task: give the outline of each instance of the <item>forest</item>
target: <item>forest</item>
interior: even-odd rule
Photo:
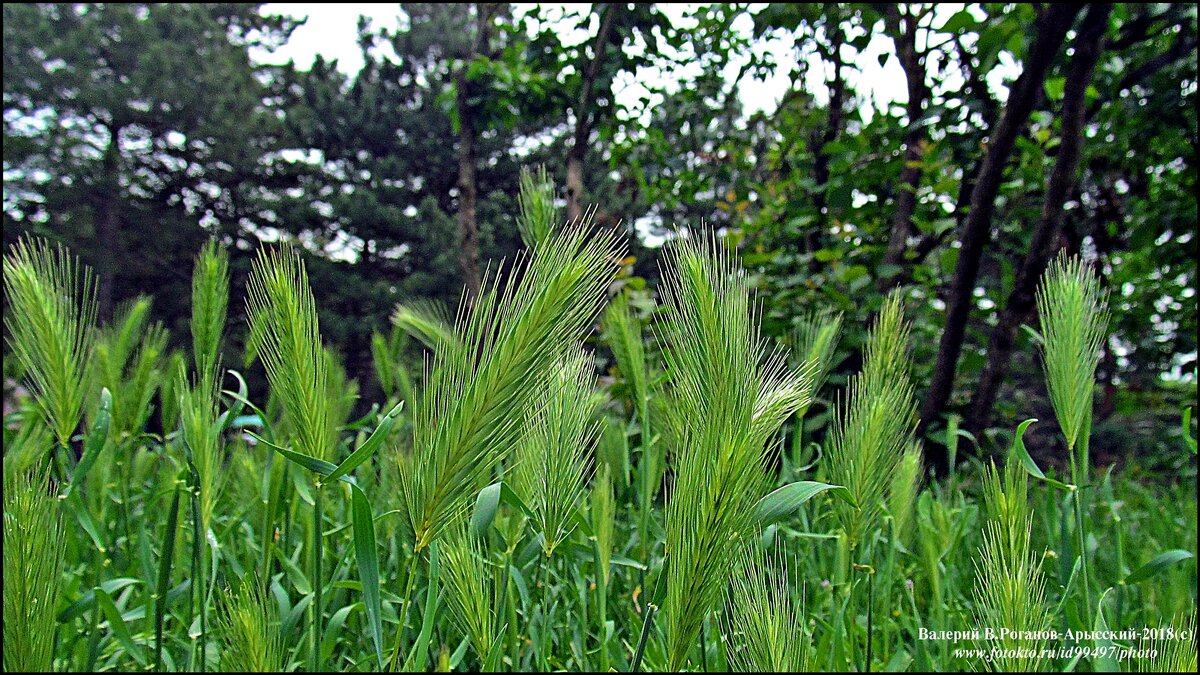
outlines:
[[[4,150],[3,671],[1038,671],[1196,671],[1197,8],[1195,4],[396,4],[390,25],[358,18],[358,71],[322,52],[310,63],[271,57],[315,21],[265,4],[4,4]]]

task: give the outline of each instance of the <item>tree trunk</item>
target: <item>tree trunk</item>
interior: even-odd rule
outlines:
[[[1085,118],[1086,91],[1101,50],[1111,4],[1097,4],[1090,7],[1077,36],[1065,86],[1061,115],[1062,123],[1061,140],[1056,161],[1047,185],[1043,207],[1038,223],[1031,238],[1029,250],[1018,271],[1013,289],[990,334],[986,362],[966,422],[966,429],[977,435],[990,424],[995,400],[1004,379],[1017,336],[1018,326],[1028,319],[1034,307],[1036,287],[1057,247],[1065,203],[1074,188],[1082,143]]]
[[[477,212],[477,155],[475,110],[469,105],[477,86],[466,77],[466,64],[456,75],[457,92],[456,103],[459,125],[458,163],[459,173],[457,185],[458,195],[459,261],[463,276],[468,302],[473,302],[480,290]],[[484,3],[475,4],[476,24],[471,47],[464,60],[467,65],[488,45],[489,37],[488,29],[491,13]]]
[[[576,221],[582,218],[583,212],[582,202],[583,190],[583,166],[591,130],[591,110],[594,98],[594,89],[605,54],[614,14],[618,10],[611,4],[606,4],[601,12],[600,27],[595,40],[592,59],[584,72],[580,97],[575,113],[575,126],[573,142],[567,158],[567,216],[569,220]]]
[[[921,123],[928,91],[925,81],[924,55],[916,49],[917,16],[907,12],[901,19],[897,5],[890,5],[888,12],[888,23],[895,33],[894,42],[906,75],[908,96],[906,111],[908,128],[905,135],[903,164],[887,250],[882,261],[884,268],[878,277],[877,289],[885,293],[900,271],[910,236],[915,232],[913,220],[917,204],[917,192],[923,172],[921,161],[925,127]]]
[[[960,240],[961,245],[953,279],[949,289],[949,300],[933,376],[921,409],[920,431],[939,418],[952,392],[983,249],[989,239],[995,203],[1006,165],[1018,136],[1025,124],[1042,89],[1045,78],[1081,5],[1053,4],[1047,7],[1036,23],[1036,36],[1022,73],[1013,86],[1001,117],[992,134],[971,198],[970,207]],[[949,469],[945,449],[929,444],[928,460],[943,475]]]
[[[97,195],[96,212],[96,230],[99,255],[95,261],[98,279],[97,298],[98,319],[102,323],[110,322],[113,315],[116,276],[120,251],[120,189],[118,173],[119,153],[120,126],[113,126],[109,128],[110,140],[102,159],[103,174]]]

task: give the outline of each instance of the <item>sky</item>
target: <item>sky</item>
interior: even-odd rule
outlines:
[[[254,57],[264,63],[283,63],[292,58],[301,68],[307,67],[319,53],[327,59],[337,58],[339,69],[348,74],[356,74],[363,66],[362,56],[356,43],[358,15],[366,16],[374,27],[397,28],[399,8],[396,3],[331,4],[327,3],[269,3],[262,8],[264,13],[309,18],[308,22],[294,32],[289,42],[274,53],[258,52]],[[879,56],[895,52],[890,39],[877,34],[856,60],[857,69],[849,72],[846,78],[861,91],[871,91],[871,100],[863,102],[864,116],[868,118],[878,109],[893,103],[903,103],[907,98],[904,74],[896,59],[889,59],[881,65]],[[764,80],[744,79],[738,95],[748,113],[760,110],[773,111],[791,84],[789,74],[799,57],[794,41],[789,34],[759,43],[755,50],[772,53],[779,67],[773,75]],[[663,83],[662,72],[640,72],[636,75],[630,74],[615,83],[617,96],[635,100],[647,91],[642,82]],[[678,26],[690,5],[665,3],[660,7]],[[964,5],[942,5],[935,11],[935,25],[959,10]],[[572,13],[587,9],[588,4],[541,3],[543,7],[556,7]],[[751,17],[743,15],[732,27],[748,34],[752,29]],[[588,38],[581,30],[570,36],[564,28],[564,39],[573,43]],[[515,3],[518,16],[537,7],[534,3]],[[730,62],[727,70],[731,76],[746,59]],[[825,91],[819,84],[811,88],[819,101]],[[809,63],[820,67],[819,58],[812,56]],[[821,69],[813,68],[810,72],[821,73]]]

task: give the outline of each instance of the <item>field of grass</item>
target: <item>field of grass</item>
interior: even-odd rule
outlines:
[[[1039,326],[1048,389],[1058,419],[1021,424],[1005,457],[970,461],[936,482],[923,470],[902,296],[893,294],[874,324],[860,373],[836,393],[823,387],[842,317],[812,313],[788,353],[759,337],[753,302],[734,258],[718,239],[680,238],[666,267],[657,309],[614,284],[623,254],[616,240],[579,227],[553,228],[554,215],[530,180],[522,199],[527,255],[493,277],[456,318],[421,304],[396,308],[397,333],[375,339],[376,367],[388,398],[351,420],[357,389],[323,345],[303,262],[289,247],[263,247],[251,275],[246,307],[231,307],[227,256],[214,244],[201,250],[195,267],[191,350],[171,351],[145,300],[129,304],[111,325],[96,326],[92,278],[65,250],[30,239],[8,251],[4,264],[6,335],[21,389],[4,421],[4,671],[375,671],[379,670],[592,671],[1196,670],[1197,520],[1195,445],[1185,413],[1180,473],[1150,482],[1090,464],[1088,450],[1097,348],[1106,331],[1105,300],[1094,277],[1075,260],[1058,260],[1040,287]],[[245,312],[251,329],[245,364],[262,363],[270,395],[253,397],[222,344],[231,315]],[[1068,472],[1043,474],[1020,440],[1032,423],[1058,426],[1069,449]],[[794,432],[814,402],[835,411],[820,446]],[[406,335],[425,343],[430,357],[422,367],[403,357]],[[952,430],[947,437],[961,456],[973,439]],[[612,355],[605,377],[597,378],[596,351]]]

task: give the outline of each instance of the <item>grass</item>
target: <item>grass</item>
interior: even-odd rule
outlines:
[[[386,668],[493,671],[1043,669],[1195,669],[1195,643],[1178,636],[1194,627],[1197,591],[1195,458],[1181,445],[1181,476],[1149,483],[1132,468],[1092,467],[1087,452],[1096,350],[1105,335],[1104,298],[1084,265],[1066,258],[1054,264],[1038,296],[1047,385],[1070,455],[1068,476],[1040,470],[1013,429],[997,468],[973,460],[946,482],[926,479],[917,440],[902,296],[889,297],[865,347],[863,368],[841,392],[818,389],[837,355],[838,316],[813,312],[790,354],[759,337],[755,303],[732,253],[719,239],[680,236],[671,246],[658,305],[628,289],[610,299],[623,254],[616,240],[580,224],[557,228],[543,179],[528,177],[522,202],[530,248],[456,315],[414,302],[397,310],[395,329],[372,344],[389,399],[358,420],[352,415],[357,387],[322,340],[302,258],[288,246],[263,247],[252,268],[247,309],[252,338],[242,363],[261,362],[271,387],[252,393],[229,364],[225,325],[243,320],[228,310],[228,261],[213,243],[201,250],[195,270],[191,354],[167,351],[166,331],[149,320],[150,300],[129,303],[108,326],[94,327],[91,276],[65,251],[27,239],[5,258],[6,324],[17,373],[30,392],[16,399],[4,429],[4,670],[373,671]],[[1035,631],[1111,628],[1116,639],[1046,640],[1067,652],[986,660],[969,650],[997,647],[996,641],[923,639],[922,634],[988,625]],[[832,402],[833,424],[801,466],[785,427],[819,397]],[[156,407],[166,433],[146,432]],[[1075,659],[1071,647],[1094,650]]]

